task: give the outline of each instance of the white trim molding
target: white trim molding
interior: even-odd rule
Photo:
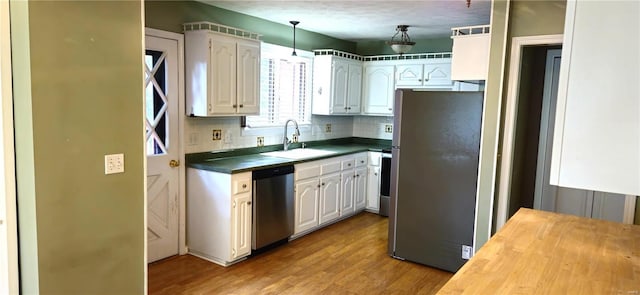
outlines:
[[[634,224],[636,205],[637,196],[630,195],[626,195],[625,198],[625,202],[623,218],[623,223],[626,224]]]
[[[0,188],[0,294],[19,294],[18,244],[17,221],[15,165],[13,105],[11,49],[10,20],[9,1],[0,1],[0,92],[1,96],[0,113]]]
[[[511,48],[510,63],[508,75],[508,81],[504,122],[502,148],[500,167],[500,173],[497,199],[498,205],[495,222],[495,231],[499,230],[506,222],[508,218],[508,207],[510,194],[514,146],[518,100],[521,61],[523,48],[527,46],[560,45],[563,43],[563,34],[557,34],[555,35],[544,35],[520,37],[512,37]]]

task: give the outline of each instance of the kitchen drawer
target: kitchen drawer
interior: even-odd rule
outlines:
[[[321,174],[324,175],[331,173],[338,172],[341,170],[341,162],[337,159],[329,159],[331,160],[321,165]]]
[[[342,170],[351,169],[355,167],[355,159],[352,157],[345,159],[341,162]]]
[[[355,167],[360,167],[367,166],[368,162],[368,157],[367,153],[360,153],[362,154],[357,154],[355,158]]]
[[[295,180],[308,179],[306,178],[316,177],[320,175],[321,173],[321,167],[318,162],[314,162],[310,163],[306,163],[299,165],[295,165]]]
[[[233,183],[233,194],[239,194],[249,192],[251,192],[251,179],[238,179],[240,180],[235,180]]]

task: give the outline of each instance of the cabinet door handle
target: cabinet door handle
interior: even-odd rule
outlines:
[[[320,184],[323,186],[325,186],[325,183]]]
[[[378,174],[379,173],[374,173],[374,176],[377,176]]]
[[[240,104],[239,107],[242,108],[243,108],[243,104]]]
[[[361,163],[364,163],[364,160],[361,160]]]
[[[235,104],[231,106],[234,108],[237,108],[237,105]]]
[[[358,175],[353,175],[353,178],[356,178],[357,176]]]
[[[248,200],[247,205],[251,205],[252,203],[253,202],[249,201]]]
[[[319,188],[322,186],[319,184],[316,186]]]
[[[349,162],[348,166],[350,167],[351,165]]]
[[[392,108],[387,109],[390,111],[392,111]]]
[[[243,184],[242,187],[243,189],[247,187],[247,184]]]

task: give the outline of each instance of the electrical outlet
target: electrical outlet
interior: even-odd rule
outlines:
[[[473,255],[473,250],[471,246],[466,245],[462,245],[462,259],[464,259],[469,260]]]
[[[392,133],[393,131],[393,125],[389,124],[386,124],[384,127],[385,133]]]
[[[326,124],[325,127],[325,133],[330,133],[331,131],[331,124]]]
[[[293,143],[297,143],[299,140],[299,136],[295,134],[293,134],[292,137],[292,141]]]
[[[260,147],[264,146],[264,137],[260,136],[262,137],[257,137],[257,146]]]
[[[222,138],[222,131],[219,129],[214,129],[212,132],[212,140],[221,140]]]
[[[122,173],[124,172],[124,154],[111,154],[109,155],[105,155],[105,174],[109,174]]]

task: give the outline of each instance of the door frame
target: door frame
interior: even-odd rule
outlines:
[[[509,195],[511,188],[511,180],[513,165],[513,159],[515,140],[516,125],[518,102],[518,94],[520,86],[520,77],[522,53],[525,46],[563,45],[563,34],[557,34],[555,35],[543,35],[519,37],[512,38],[509,63],[507,93],[506,97],[505,118],[503,132],[502,149],[500,165],[500,173],[498,187],[496,218],[495,219],[495,231],[498,231],[506,222],[508,218]]]
[[[9,1],[0,1],[0,92],[2,98],[0,103],[0,130],[1,134],[0,153],[0,193],[5,197],[0,197],[0,201],[4,203],[0,213],[0,220],[4,223],[0,225],[0,250],[0,255],[6,263],[0,264],[0,294],[19,294],[18,245],[17,220],[17,205],[14,136],[13,97],[11,51],[10,18]]]
[[[178,157],[181,164],[178,168],[179,169],[178,192],[179,216],[178,236],[179,250],[179,255],[187,254],[186,237],[186,201],[185,174],[184,133],[185,110],[184,65],[184,35],[182,34],[150,28],[145,28],[145,36],[150,36],[178,41],[178,99],[179,103],[178,108],[178,133]],[[145,242],[145,263],[147,263],[147,257],[146,253],[147,249],[147,206],[145,201],[145,220],[144,224]],[[146,152],[145,153],[145,175],[147,175]],[[147,185],[145,176],[145,196]],[[146,51],[146,42],[144,47]],[[143,135],[142,140],[145,140]]]
[[[513,159],[518,101],[518,95],[520,83],[520,76],[522,52],[524,47],[528,46],[563,45],[563,34],[556,34],[554,35],[542,35],[519,37],[512,38],[507,91],[502,146],[502,154],[500,166],[500,176],[498,186],[497,202],[498,202],[495,221],[495,230],[498,231],[506,222],[508,218],[508,209],[513,163]],[[636,197],[628,195],[625,198],[625,206],[623,222],[631,225],[634,221]]]

